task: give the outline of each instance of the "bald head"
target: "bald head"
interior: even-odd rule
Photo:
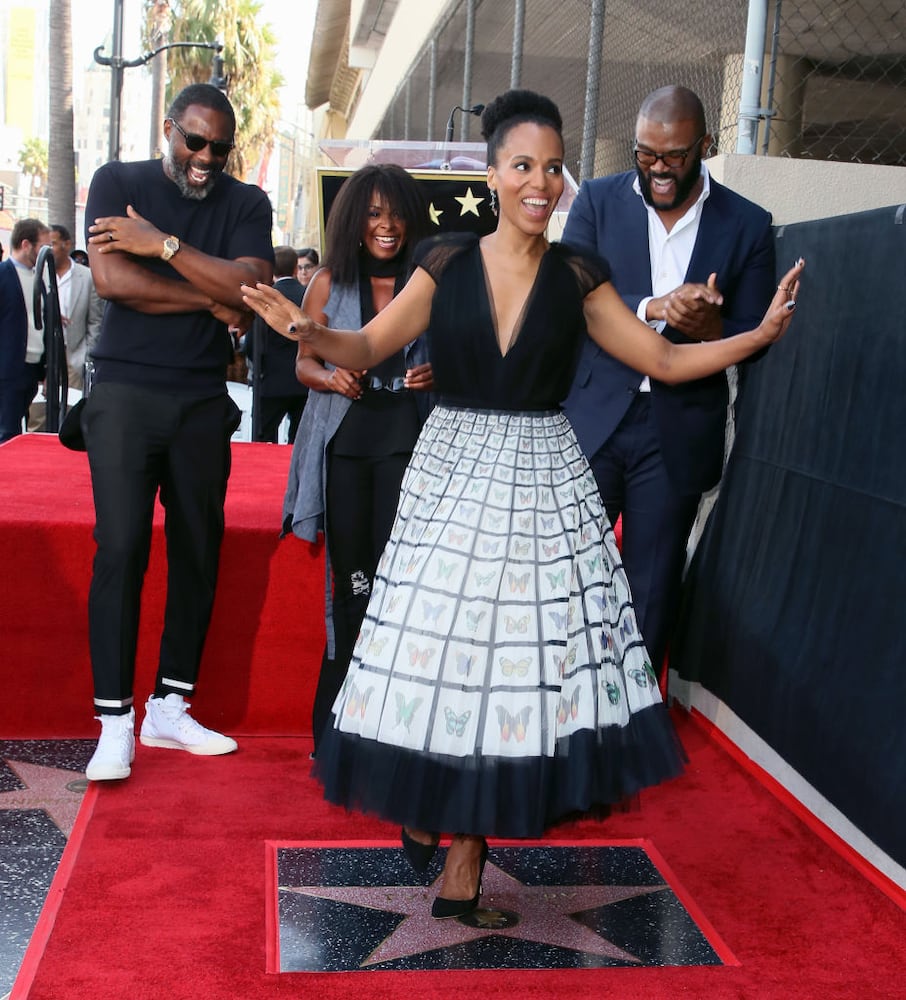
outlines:
[[[706,130],[703,107],[697,95],[687,88],[673,85],[661,88],[649,94],[642,103],[636,123],[636,140],[634,150],[638,183],[644,200],[665,219],[674,221],[694,203],[703,188],[702,157],[712,141]]]
[[[672,124],[683,121],[692,121],[698,134],[706,131],[704,108],[700,99],[694,92],[682,86],[670,85],[658,89],[649,94],[643,101],[639,111],[639,118],[644,118],[649,121],[665,124]]]

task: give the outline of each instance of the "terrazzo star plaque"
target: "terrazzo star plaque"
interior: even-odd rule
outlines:
[[[441,850],[423,878],[412,872],[398,846],[269,844],[272,910],[269,972],[346,972],[358,970],[527,969],[628,967],[736,964],[735,959],[679,887],[652,844],[643,841],[571,846],[490,846],[480,908],[462,920],[435,921],[430,916],[431,901],[439,889],[444,854]]]

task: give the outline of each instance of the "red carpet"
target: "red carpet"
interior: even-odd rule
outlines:
[[[139,747],[133,777],[123,784],[100,787],[79,848],[75,837],[60,872],[69,877],[51,890],[60,907],[43,957],[37,934],[12,1000],[160,1000],[255,1000],[298,996],[377,998],[418,996],[483,1000],[490,996],[597,998],[605,996],[658,1000],[680,997],[746,1000],[869,1000],[901,996],[906,916],[890,899],[865,880],[688,719],[677,720],[691,761],[683,778],[643,794],[640,809],[599,823],[586,821],[555,830],[556,841],[649,838],[740,964],[726,967],[513,972],[266,974],[266,840],[396,841],[397,830],[324,804],[307,773],[309,742],[303,739],[246,738],[235,756],[210,759]]]
[[[893,899],[876,888],[687,719],[679,722],[691,761],[682,779],[644,794],[640,810],[599,823],[586,821],[554,831],[557,841],[648,838],[740,964],[727,967],[513,972],[267,974],[266,969],[266,842],[271,841],[396,841],[396,829],[326,806],[308,775],[310,704],[323,642],[323,564],[319,552],[293,538],[277,541],[289,449],[266,445],[234,444],[220,584],[195,707],[203,722],[246,737],[237,755],[208,759],[140,747],[130,781],[91,789],[12,996],[16,1000],[196,1000],[259,1000],[287,996],[387,998],[418,994],[463,1000],[499,993],[529,997],[733,998],[737,1000],[869,1000],[903,995],[906,919]],[[0,447],[0,554],[7,579],[0,593],[3,645],[0,735],[9,739],[94,737],[85,604],[93,549],[93,514],[86,458],[64,450],[53,436],[26,435]],[[164,597],[162,518],[158,511],[144,603],[135,695],[145,697],[154,673]]]
[[[95,738],[99,727],[94,720],[87,629],[87,594],[94,551],[92,532],[94,517],[87,457],[62,448],[55,436],[28,434],[0,446],[0,553],[5,581],[0,593],[0,619],[3,623],[2,704],[0,708],[0,734],[5,738]],[[307,734],[310,729],[310,707],[323,647],[324,568],[320,550],[292,537],[279,539],[283,495],[291,449],[271,444],[233,444],[233,467],[226,500],[226,529],[214,614],[202,665],[195,709],[206,724],[234,733]],[[135,688],[137,708],[153,687],[166,590],[162,508],[158,504],[149,566],[144,591]]]

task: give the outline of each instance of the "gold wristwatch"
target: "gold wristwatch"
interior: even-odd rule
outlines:
[[[174,236],[168,236],[163,243],[163,249],[160,255],[162,260],[166,261],[170,260],[180,249],[180,243],[178,238]]]

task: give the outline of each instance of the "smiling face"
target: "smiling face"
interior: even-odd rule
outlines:
[[[670,122],[659,122],[640,116],[636,126],[636,146],[639,150],[665,154],[688,151],[682,166],[668,166],[660,158],[649,166],[635,165],[641,190],[646,202],[657,210],[665,212],[688,208],[698,196],[700,190],[702,151],[711,140],[709,135],[702,136],[700,124],[692,119]]]
[[[398,212],[394,212],[387,201],[378,192],[373,192],[366,215],[362,235],[362,244],[366,251],[373,257],[379,260],[390,260],[397,256],[405,244],[406,238],[406,223]]]
[[[509,130],[497,150],[496,162],[488,167],[488,186],[497,192],[500,223],[512,225],[529,235],[539,235],[544,233],[551,215],[564,189],[563,168],[563,144],[559,133],[552,127],[531,122],[521,122]]]
[[[183,135],[173,122],[167,120],[164,124],[164,132],[168,142],[168,149],[164,159],[164,168],[168,176],[177,184],[183,197],[199,201],[208,195],[225,167],[228,155],[215,156],[209,144],[196,152],[190,150]],[[189,105],[179,120],[179,125],[188,135],[198,135],[206,139],[232,143],[232,125],[228,116],[222,112],[197,105]]]

